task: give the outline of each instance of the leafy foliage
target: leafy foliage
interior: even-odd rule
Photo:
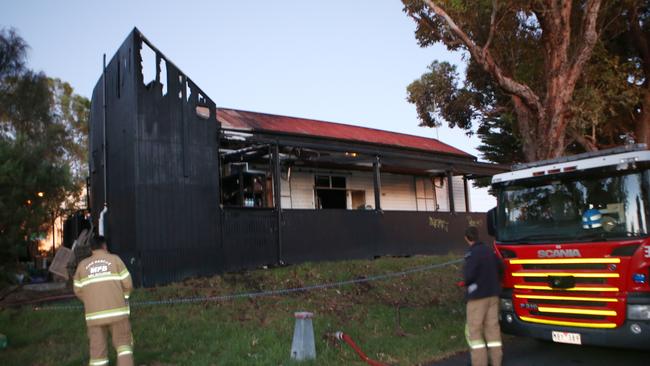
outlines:
[[[515,117],[509,114],[503,114],[497,118],[489,118],[483,121],[477,132],[483,143],[478,148],[484,158],[490,161],[502,164],[508,164],[522,162],[524,161],[523,153],[521,147],[521,142],[516,137],[512,129],[514,125],[513,120]]]
[[[90,102],[86,98],[76,95],[70,85],[57,79],[51,79],[42,73],[37,73],[25,68],[27,44],[12,30],[0,30],[0,262],[12,261],[24,254],[31,234],[46,231],[55,213],[63,207],[73,205],[78,199],[84,182],[87,123]]]
[[[422,125],[435,126],[446,122],[451,127],[461,127],[470,134],[476,130],[483,143],[479,149],[485,158],[494,162],[505,163],[552,157],[556,154],[581,152],[622,144],[633,135],[641,142],[650,142],[650,87],[647,76],[650,65],[650,39],[649,35],[650,3],[638,0],[624,0],[609,2],[578,0],[568,2],[526,1],[403,0],[405,13],[416,21],[415,37],[422,48],[441,41],[449,50],[466,52],[467,66],[464,78],[459,77],[454,66],[434,62],[423,76],[407,87],[408,100],[415,105]],[[596,32],[585,32],[590,9],[597,14],[594,27]],[[558,22],[558,16],[567,16],[569,27]]]
[[[25,56],[28,45],[17,34],[14,29],[8,30],[0,30],[0,80],[5,78],[7,76],[14,76],[24,70],[25,62]]]
[[[42,158],[50,153],[44,144],[35,144],[20,137],[13,142],[5,138],[0,140],[0,185],[2,192],[0,196],[0,257],[4,260],[14,259],[26,255],[26,248],[25,244],[30,234],[46,230],[52,218],[52,213],[66,197],[68,192],[74,189],[69,168],[66,164],[59,161]],[[44,197],[39,197],[40,191]]]

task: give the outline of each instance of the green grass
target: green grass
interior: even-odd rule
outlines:
[[[416,365],[425,363],[465,348],[463,335],[464,307],[462,291],[454,285],[459,277],[458,264],[387,280],[287,295],[204,303],[174,305],[132,306],[131,320],[135,339],[136,365],[294,365],[289,359],[294,323],[293,312],[305,310],[316,313],[313,320],[317,354],[317,361],[298,363],[302,365],[364,365],[350,348],[333,340],[329,335],[339,330],[349,334],[370,357],[394,365]],[[398,271],[429,264],[448,261],[457,257],[437,257],[383,258],[371,261],[357,261],[314,263],[199,279],[193,279],[163,287],[135,290],[130,302],[194,296],[215,296],[234,293],[295,287],[350,279]],[[79,365],[87,362],[88,350],[85,326],[81,310],[35,310],[30,307],[0,310],[0,333],[6,334],[9,340],[9,348],[0,351],[0,365]]]

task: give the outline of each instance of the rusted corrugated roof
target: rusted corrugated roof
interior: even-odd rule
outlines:
[[[253,112],[222,108],[217,108],[217,120],[221,123],[223,128],[248,131],[262,131],[278,133],[286,133],[337,139],[344,140],[416,149],[430,152],[452,154],[467,157],[474,157],[463,151],[441,142],[435,139],[375,129],[338,123]]]

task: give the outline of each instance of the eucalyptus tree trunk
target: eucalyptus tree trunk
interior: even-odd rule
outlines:
[[[584,5],[581,23],[578,28],[576,42],[572,43],[572,35],[571,16],[573,1],[567,0],[539,0],[532,8],[539,22],[542,34],[544,69],[545,89],[542,94],[535,91],[529,86],[506,75],[489,50],[491,35],[485,45],[479,46],[434,0],[424,0],[435,14],[444,20],[452,33],[468,50],[473,58],[497,83],[504,92],[510,96],[514,106],[524,154],[528,161],[554,158],[564,154],[567,143],[567,127],[569,120],[568,112],[576,84],[592,52],[598,38],[596,23],[602,0],[587,0]],[[493,4],[493,14],[490,27],[490,35],[498,31],[495,16],[497,9],[497,0]]]

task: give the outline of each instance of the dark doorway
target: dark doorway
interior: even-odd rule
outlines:
[[[319,175],[315,175],[316,207],[318,209],[347,209],[346,188],[346,181],[345,177],[341,176]]]
[[[338,189],[317,189],[316,191],[318,206],[318,208],[323,209],[346,209],[346,191]]]

